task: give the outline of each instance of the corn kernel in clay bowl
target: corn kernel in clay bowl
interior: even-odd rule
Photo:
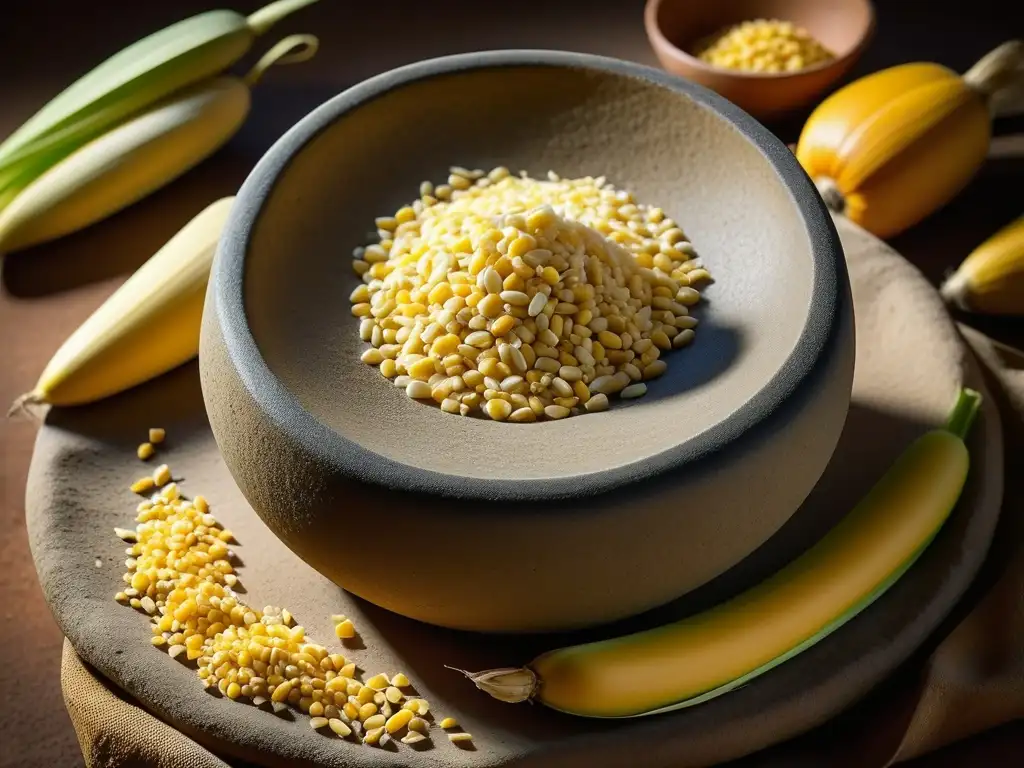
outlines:
[[[871,0],[838,0],[826,3],[815,0],[726,0],[714,3],[697,3],[684,0],[648,0],[645,12],[645,28],[654,53],[665,70],[711,88],[759,119],[772,118],[810,104],[843,76],[856,61],[871,37],[875,21]]]
[[[816,192],[787,149],[753,120],[711,92],[634,64],[568,53],[508,51],[441,58],[393,71],[350,89],[313,112],[272,148],[242,189],[213,269],[200,353],[204,397],[215,437],[236,482],[264,522],[305,561],[347,590],[381,607],[436,625],[482,631],[535,631],[587,626],[632,615],[687,593],[730,568],[766,541],[797,509],[825,468],[845,420],[852,378],[853,331],[845,265],[834,227]],[[516,179],[615,187],[624,228],[667,245],[654,254],[607,247],[614,226],[590,219],[599,237],[565,235],[566,259],[547,237],[585,213],[526,194],[523,211],[482,211],[504,215],[506,254],[483,253],[484,223],[429,255],[415,203],[447,186],[465,191],[501,167]],[[579,380],[611,377],[607,408],[588,412]],[[373,537],[410,543],[401,567],[384,567]],[[686,240],[713,281],[694,279],[693,295],[681,289],[690,255],[676,246]],[[407,390],[438,387],[436,376],[462,381],[449,390],[411,398]],[[485,389],[464,416],[466,384]],[[510,418],[539,398],[543,416]],[[544,384],[541,357],[559,363]],[[529,310],[538,293],[551,314]],[[420,336],[397,366],[418,322]],[[551,266],[549,294],[540,283]]]
[[[715,66],[747,71],[772,73],[787,72],[796,72],[822,64],[834,59],[834,55],[806,30],[790,22],[773,19],[758,19],[736,25],[715,34],[694,46],[694,51],[700,60]]]

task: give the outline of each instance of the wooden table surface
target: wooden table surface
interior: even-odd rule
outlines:
[[[486,3],[470,1],[348,3],[341,0],[325,0],[282,24],[278,32],[315,32],[322,40],[316,60],[299,66],[274,68],[255,91],[251,117],[239,135],[214,158],[143,202],[90,229],[53,244],[3,258],[0,305],[0,403],[8,403],[31,386],[59,343],[132,271],[207,202],[234,191],[261,154],[290,125],[326,99],[369,75],[415,60],[450,53],[497,48],[551,48],[593,52],[655,65],[643,31],[641,0]],[[61,700],[59,682],[60,634],[43,601],[28,550],[22,494],[37,425],[21,418],[0,424],[0,518],[5,534],[0,542],[0,603],[3,607],[0,641],[7,662],[0,666],[0,766],[80,766],[77,742]],[[174,2],[31,0],[6,13],[0,24],[0,136],[6,135],[75,77],[126,44],[158,28],[197,11],[225,6],[248,12],[262,4],[251,0],[219,3],[208,0],[178,0]],[[878,32],[850,78],[901,62],[932,59],[961,71],[1005,39],[1024,36],[1013,2],[994,0],[919,3],[902,0],[877,0]],[[991,160],[964,193],[948,207],[892,242],[935,283],[973,247],[1024,210],[1024,119],[999,121]],[[1024,754],[1024,724],[1009,725],[914,762],[915,768],[1009,764]],[[1024,346],[1024,322],[967,320],[1008,343]],[[795,141],[805,114],[769,126],[786,142]]]

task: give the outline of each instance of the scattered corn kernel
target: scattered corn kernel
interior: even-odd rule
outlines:
[[[415,744],[424,741],[427,737],[421,732],[415,731],[411,731],[401,739],[402,742],[409,745]]]
[[[403,673],[399,672],[392,677],[390,682],[392,686],[400,688],[410,686],[410,679]]]
[[[425,699],[415,699],[409,709],[397,709],[404,697],[399,686],[411,685],[404,673],[375,675],[363,683],[356,679],[356,664],[307,638],[303,626],[292,626],[292,615],[285,609],[267,605],[262,611],[248,606],[232,588],[238,582],[226,543],[234,537],[215,520],[204,497],[197,495],[190,502],[170,480],[170,470],[164,465],[146,480],[151,488],[159,482],[164,486],[156,496],[138,505],[135,529],[114,528],[115,535],[129,543],[125,589],[114,596],[116,600],[147,612],[152,618],[150,644],[167,649],[168,656],[197,663],[197,675],[206,688],[216,687],[227,699],[248,699],[256,706],[269,705],[276,713],[291,707],[309,714],[313,730],[328,729],[342,738],[365,731],[365,742],[384,746],[396,733],[430,709]],[[354,625],[345,616],[334,616],[339,636],[354,637]]]
[[[375,690],[385,690],[390,684],[389,678],[383,674],[377,674],[366,680],[365,685]]]
[[[344,738],[350,735],[352,732],[351,728],[344,722],[340,719],[336,718],[331,718],[328,722],[329,729],[340,737]]]
[[[408,700],[401,709],[410,711],[418,715],[425,715],[429,713],[429,704],[425,699],[417,698]]]
[[[402,709],[395,713],[387,719],[385,727],[389,733],[395,733],[408,725],[414,717],[414,713],[409,710]]]
[[[470,733],[462,732],[458,732],[456,733],[449,733],[448,738],[452,743],[461,744],[471,741],[473,737]]]
[[[642,382],[638,382],[622,389],[619,396],[624,399],[633,399],[643,396],[647,391],[647,385]]]
[[[152,478],[153,483],[157,486],[163,486],[169,483],[172,477],[168,464],[164,464],[157,467],[154,471]]]
[[[458,727],[459,724],[455,717],[446,717],[441,720],[440,725],[441,729],[449,729],[453,728]]]
[[[164,428],[149,428],[148,435],[149,442],[155,445],[161,443],[165,440],[166,432]]]
[[[133,493],[140,494],[147,492],[156,486],[152,477],[144,477],[135,481],[130,488]]]
[[[155,448],[150,442],[144,442],[137,447],[137,455],[139,459],[144,461],[150,459],[155,453]]]
[[[341,639],[349,639],[355,637],[355,627],[351,620],[345,619],[335,626],[335,635]]]

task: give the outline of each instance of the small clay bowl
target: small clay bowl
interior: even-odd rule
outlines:
[[[845,74],[861,54],[874,29],[875,16],[872,4],[867,0],[718,0],[714,2],[696,2],[692,0],[648,0],[645,9],[645,30],[658,59],[666,70],[712,89],[760,120],[776,117],[808,104]],[[696,45],[709,36],[742,22],[761,18],[789,21],[804,28],[836,56],[821,64],[791,73],[755,73],[713,66],[699,59],[692,53]]]
[[[843,428],[851,390],[854,351],[851,303],[841,244],[817,192],[788,149],[750,117],[708,90],[638,64],[563,52],[505,51],[452,56],[407,66],[370,79],[332,99],[295,125],[262,159],[238,194],[211,274],[199,358],[204,396],[215,437],[237,484],[265,523],[304,560],[350,592],[406,616],[449,627],[496,631],[555,630],[607,622],[665,603],[719,575],[761,545],[791,516],[819,478]],[[410,398],[358,358],[364,350],[348,296],[359,282],[351,267],[351,249],[366,242],[373,220],[415,199],[422,179],[445,180],[450,165],[489,169],[499,165],[541,176],[551,169],[566,176],[602,175],[677,219],[717,279],[694,312],[701,322],[692,346],[664,355],[669,369],[640,400],[616,402],[610,411],[524,425],[455,416]]]

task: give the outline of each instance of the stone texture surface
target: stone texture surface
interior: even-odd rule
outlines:
[[[507,639],[436,629],[381,610],[346,594],[292,554],[259,520],[234,485],[219,456],[204,415],[196,370],[192,365],[107,403],[71,412],[52,412],[39,437],[29,480],[29,535],[44,592],[59,624],[81,657],[155,714],[216,753],[265,765],[426,766],[591,766],[628,764],[641,753],[648,768],[684,768],[736,757],[816,726],[858,698],[902,662],[941,620],[977,570],[989,544],[1001,497],[1001,435],[996,412],[987,408],[971,439],[975,467],[961,505],[924,557],[897,586],[861,616],[818,645],[740,690],[701,706],[665,716],[612,723],[573,719],[537,707],[513,706],[490,700],[442,665],[477,668],[523,662],[545,647],[652,624],[716,601],[772,571],[828,528],[866,489],[910,439],[941,420],[960,377],[978,386],[976,373],[952,325],[939,315],[930,325],[916,319],[938,313],[934,297],[915,270],[880,243],[843,226],[850,261],[859,326],[858,363],[853,408],[835,456],[816,491],[785,527],[752,557],[687,600],[621,625],[580,635]],[[474,751],[459,751],[442,738],[426,751],[368,749],[312,733],[302,717],[280,717],[203,692],[193,670],[150,646],[146,617],[112,601],[123,570],[124,547],[111,530],[132,520],[135,499],[126,487],[144,470],[134,455],[134,446],[157,420],[169,430],[163,453],[187,493],[205,493],[220,518],[237,533],[241,581],[253,605],[286,605],[314,638],[346,653],[332,636],[329,615],[340,612],[353,616],[360,631],[359,646],[346,651],[366,670],[406,671],[440,716],[455,715],[476,738]],[[417,543],[388,528],[379,515],[365,510],[351,521],[352,547],[374,541],[401,562],[415,563]],[[932,403],[925,411],[907,403]]]

